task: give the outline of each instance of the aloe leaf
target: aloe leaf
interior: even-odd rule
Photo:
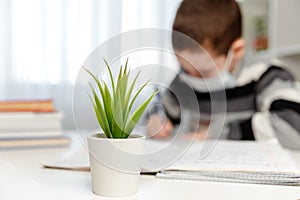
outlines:
[[[134,96],[130,103],[126,113],[125,115],[129,115],[130,112],[132,108],[135,101],[140,93],[149,82],[148,80],[146,83],[141,86]]]
[[[125,111],[124,118],[125,123],[126,123],[129,115],[130,110],[128,113],[129,107],[129,101],[132,95],[133,90],[138,77],[139,77],[139,76],[141,72],[140,70],[136,76],[127,92],[124,103],[125,107]]]
[[[126,104],[125,103],[126,94],[127,90],[128,80],[128,76],[126,75],[124,75],[120,81],[119,89],[120,91],[120,98],[122,106],[122,108],[124,108]],[[125,109],[122,109],[122,114],[124,117],[125,111],[124,113]]]
[[[100,81],[98,79],[92,72],[87,69],[88,68],[83,67],[86,72],[88,72],[89,75],[93,78],[96,83],[97,83],[98,87],[101,87]]]
[[[115,91],[116,93],[116,95],[121,95],[121,97],[123,96],[122,92],[126,92],[123,88],[125,87],[123,86],[128,84],[124,81],[125,77],[124,75],[123,77],[123,71],[126,69],[122,67],[124,66],[121,65],[118,75],[118,79],[117,79],[118,81],[116,85]],[[117,103],[116,101],[114,105],[116,106],[116,102]],[[121,94],[120,92],[121,90]],[[123,106],[123,103],[122,104]]]
[[[128,59],[127,57],[124,70],[123,75],[126,75],[127,73],[128,63]]]
[[[112,129],[113,109],[114,101],[113,103],[114,99],[111,96],[110,92],[108,88],[108,87],[104,81],[100,90],[103,102],[104,108],[104,110],[106,114],[108,121],[110,129],[111,131]]]
[[[153,98],[158,92],[157,90],[156,92],[151,95],[146,101],[137,108],[131,116],[130,119],[126,125],[126,126],[124,130],[128,138],[129,135],[132,131],[142,116],[149,103],[150,103]]]
[[[122,67],[122,65],[121,65],[118,76],[118,81],[116,85],[116,95],[115,99],[119,99],[116,101],[115,100],[114,106],[117,106],[117,102],[119,102],[122,104],[120,105],[122,109],[121,108],[120,112],[122,116],[122,119],[124,119],[126,109],[127,105],[125,104],[125,100],[127,91],[128,81],[128,74],[126,73],[127,69],[127,62],[125,66],[126,67]]]
[[[110,79],[112,84],[113,90],[115,87],[115,85],[113,77],[112,72],[109,65],[105,59],[103,58],[104,61],[107,68],[109,72]]]
[[[122,95],[122,99],[125,100],[125,98],[127,90],[129,76],[128,65],[128,58],[127,58],[123,73],[123,77],[122,75],[123,79],[121,87],[122,85],[122,92],[123,90]],[[120,72],[121,74],[121,71]]]
[[[122,138],[122,132],[123,132],[121,127],[120,127],[118,122],[115,121],[115,119],[111,119],[114,121],[112,129],[113,137],[114,138]]]
[[[83,67],[91,76],[95,81],[97,84],[97,85],[102,97],[104,108],[104,109],[102,108],[102,104],[101,107],[103,110],[104,111],[100,113],[102,116],[103,118],[104,116],[108,124],[109,134],[111,135],[112,124],[111,119],[112,119],[112,115],[110,111],[111,104],[110,106],[110,104],[111,100],[106,100],[110,98],[111,99],[109,92],[110,91],[106,92],[104,87],[102,86],[107,84],[103,83],[105,84],[101,84],[101,83],[94,74],[87,69],[88,68]],[[97,95],[94,89],[90,83],[89,84],[94,94],[94,96],[98,96]],[[98,97],[97,97],[98,100],[100,104],[100,101]],[[105,117],[103,114],[106,114]],[[103,129],[102,126],[101,128]],[[104,112],[105,110],[105,113]]]
[[[110,138],[112,137],[112,135],[110,127],[108,122],[107,115],[105,115],[105,112],[103,107],[94,89],[90,83],[89,84],[92,90],[94,98],[95,104],[95,110],[97,118],[98,118],[98,114],[101,122],[103,120],[102,127],[100,123],[100,125],[104,132],[107,137]]]
[[[89,95],[90,100],[93,106],[93,108],[95,112],[97,118],[97,122],[98,121],[100,126],[104,132],[107,132],[107,129],[106,131],[104,123],[102,119],[99,114],[98,109],[92,97]]]
[[[116,93],[119,92],[120,87],[121,83],[122,77],[123,66],[121,65],[118,75],[118,80],[117,78],[118,82],[117,80],[116,88],[115,89]]]
[[[109,133],[108,127],[106,127],[99,112],[99,109],[97,107],[95,103],[93,103],[94,110],[96,115],[97,121],[98,121],[100,126],[105,134],[107,138],[111,138],[111,135]]]
[[[122,130],[124,129],[123,119],[122,112],[122,107],[120,99],[120,94],[117,95],[116,103],[113,110],[113,125],[112,129],[113,131],[114,137],[119,138],[121,138],[122,134]],[[117,92],[118,93],[120,93],[119,89]]]

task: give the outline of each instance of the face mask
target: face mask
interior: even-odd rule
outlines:
[[[198,78],[190,75],[183,71],[180,73],[181,77],[180,78],[194,89],[200,92],[211,92],[220,90],[232,87],[233,86],[235,82],[235,78],[229,71],[230,66],[232,62],[233,57],[233,53],[232,50],[230,50],[227,57],[222,71],[218,73],[215,77],[209,78]]]

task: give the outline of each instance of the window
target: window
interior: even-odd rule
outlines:
[[[122,32],[142,28],[166,28],[170,29],[175,12],[179,4],[180,0],[70,0],[0,0],[0,100],[17,99],[51,98],[55,100],[56,108],[65,113],[64,128],[73,128],[72,117],[72,93],[74,83],[81,65],[90,53],[103,42],[109,38]],[[82,103],[82,109],[90,105],[84,97]],[[82,118],[86,117],[83,112]]]

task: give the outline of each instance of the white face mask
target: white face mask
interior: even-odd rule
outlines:
[[[183,71],[182,71],[180,75],[181,80],[182,80],[188,84],[194,89],[200,92],[211,92],[220,90],[232,87],[233,86],[235,82],[235,78],[229,71],[229,69],[231,65],[233,57],[233,53],[232,50],[230,50],[227,57],[222,71],[219,72],[215,77],[209,78],[198,78],[190,75]]]

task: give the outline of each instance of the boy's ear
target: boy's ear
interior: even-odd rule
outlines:
[[[245,43],[243,39],[241,38],[236,39],[233,43],[232,42],[231,48],[233,51],[234,55],[233,57],[234,61],[238,61],[242,59],[244,55],[245,45]]]

